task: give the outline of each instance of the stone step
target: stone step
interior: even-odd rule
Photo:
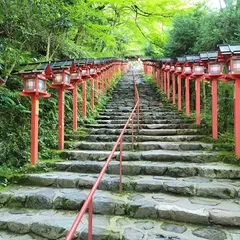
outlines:
[[[185,151],[163,150],[151,150],[149,151],[136,151],[138,152],[130,151],[124,151],[122,155],[123,161],[153,161],[157,162],[160,161],[171,161],[192,162],[199,162],[197,163],[206,162],[215,162],[220,155],[216,152],[200,151]],[[111,151],[88,150],[66,150],[62,153],[62,157],[73,160],[88,160],[105,161],[109,155]],[[119,153],[117,150],[114,154],[114,159],[119,159]]]
[[[102,215],[94,214],[93,217],[93,239],[104,240],[108,239],[115,240],[138,240],[142,239],[147,240],[188,240],[205,240],[206,236],[212,240],[237,240],[240,235],[239,229],[235,228],[220,227],[216,225],[205,227],[201,227],[198,225],[190,225],[182,223],[176,223],[164,220],[134,219],[121,216]],[[70,211],[65,211],[18,209],[10,209],[4,208],[0,210],[3,217],[2,223],[0,227],[19,234],[19,232],[24,232],[38,236],[39,237],[34,239],[64,239],[72,223],[75,219],[77,213]],[[87,228],[88,218],[86,214],[77,230],[76,236],[81,240],[87,240]]]
[[[140,116],[142,117],[139,119],[145,120],[171,120],[173,119],[178,120],[182,120],[178,115],[172,116],[174,115],[169,115],[155,116],[151,116],[145,115],[147,116]],[[129,116],[127,115],[123,116],[125,115],[119,115],[121,116],[117,115],[110,116],[102,115],[104,116],[99,115],[96,120],[102,120],[106,119],[107,120],[122,119],[126,119],[126,120],[128,119],[130,115]]]
[[[125,143],[127,142],[123,143],[123,150],[140,150],[144,151],[153,150],[180,150],[184,151],[185,150],[212,150],[213,146],[210,144],[203,143],[199,142],[170,142],[172,143],[166,142],[144,142],[134,143],[134,145],[131,144],[133,143]],[[81,141],[79,142],[75,142],[71,144],[71,147],[75,149],[86,150],[107,150],[111,151],[115,143],[116,142],[93,142]]]
[[[126,112],[131,112],[132,110],[132,108],[130,107],[120,107],[118,108],[106,108],[105,107],[104,112],[106,112],[110,113],[118,111],[119,113]],[[161,113],[162,112],[172,112],[172,109],[163,108],[159,108],[160,107],[156,108],[146,108],[142,109],[141,107],[140,112],[144,113],[149,112],[156,111]]]
[[[164,219],[203,225],[218,224],[234,227],[240,227],[240,205],[238,200],[213,199],[194,197],[181,197],[160,193],[152,193],[148,194],[144,193],[139,194],[129,193],[122,194],[109,192],[101,190],[97,190],[94,196],[93,203],[93,214],[125,216],[137,219],[141,218]],[[2,203],[4,207],[36,209],[75,210],[80,210],[90,190],[83,189],[83,190],[72,188],[55,188],[33,187],[19,186],[22,188],[16,187],[12,187],[7,190],[0,193],[0,199],[5,199]]]
[[[137,136],[140,135],[154,136],[158,136],[175,135],[191,135],[198,134],[201,132],[197,129],[141,129],[138,131],[137,131],[137,127],[136,125],[134,131],[137,132]],[[113,134],[119,135],[122,131],[122,129],[114,129],[102,128],[98,129],[94,128],[90,128],[92,134],[97,135],[95,134],[102,135],[115,135]],[[124,133],[126,135],[131,135],[132,133],[132,129],[126,129]]]
[[[191,141],[198,141],[204,138],[204,135],[178,135],[160,136],[155,136],[139,135],[134,136],[135,142],[156,141],[164,141],[168,142]],[[115,141],[118,139],[119,135],[91,135],[86,138],[90,141],[111,141],[109,142]],[[131,142],[132,140],[132,136],[128,135],[126,135],[123,137],[124,141]],[[77,140],[79,137],[76,136],[75,140]]]
[[[178,123],[180,124],[139,124],[139,127],[142,129],[178,129],[187,129],[189,126],[189,124],[182,124]],[[107,123],[109,124],[89,124],[85,125],[85,127],[90,128],[100,128],[98,129],[104,128],[121,129],[125,126],[125,123],[119,124],[113,124]],[[134,125],[135,127],[138,126],[137,121],[138,120],[134,119]],[[129,123],[128,128],[131,128],[132,126],[131,121],[130,124]]]
[[[21,234],[9,232],[4,231],[0,231],[0,240],[34,240],[39,239],[33,236],[31,236],[27,234]]]
[[[191,123],[191,124],[193,123],[190,119],[189,121],[178,119],[161,120],[146,120],[140,119],[140,123],[145,124],[178,124]],[[116,124],[116,123],[125,124],[126,122],[126,120],[124,119],[118,119],[110,120],[112,119],[108,119],[106,120],[98,120],[96,121],[100,124],[111,124],[109,123]]]
[[[180,115],[174,112],[159,112],[149,111],[147,112],[140,112],[140,116],[143,117],[148,116],[148,115],[157,117],[160,116],[160,117],[163,116],[178,116]],[[121,115],[125,116],[129,116],[132,111],[126,112],[120,112],[116,111],[114,112],[105,112],[99,113],[99,116],[113,116],[117,115],[117,116]]]
[[[146,175],[159,176],[182,177],[191,177],[195,176],[208,178],[213,179],[240,179],[240,168],[232,165],[220,163],[207,163],[203,164],[197,163],[168,162],[162,162],[138,161],[131,161],[127,162],[125,161],[122,166],[124,175]],[[84,173],[99,173],[102,169],[105,163],[106,162],[92,161],[72,161],[56,162],[55,166],[56,170],[60,171],[64,171]],[[110,165],[108,168],[106,173],[111,174],[119,174],[119,161],[112,160]]]
[[[130,191],[150,193],[169,193],[184,196],[192,196],[222,199],[239,199],[240,195],[240,181],[225,179],[214,179],[198,177],[178,178],[162,176],[151,176],[143,175],[133,176],[123,175],[123,187],[124,191]],[[50,173],[27,174],[23,176],[18,180],[20,184],[35,186],[65,188],[85,188],[90,189],[96,181],[98,174],[66,172],[48,172]],[[103,177],[98,189],[110,191],[118,191],[119,187],[119,175],[105,174]]]

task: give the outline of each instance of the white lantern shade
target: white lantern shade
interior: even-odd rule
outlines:
[[[53,81],[56,83],[62,83],[62,73],[57,73],[56,72],[55,77]]]
[[[36,91],[36,79],[34,78],[29,78],[24,80],[25,82],[26,89],[24,90],[30,91],[28,90]],[[38,91],[45,91],[45,81],[41,79],[38,79]]]
[[[70,75],[67,73],[65,73],[64,80],[65,85],[66,84],[70,84]]]
[[[41,91],[45,91],[45,81],[41,79],[38,79],[38,90]]]
[[[209,67],[209,74],[222,74],[221,69],[221,64],[210,64]]]
[[[233,58],[232,63],[232,73],[240,73],[240,60],[238,59],[239,60],[234,60]]]
[[[176,66],[176,72],[181,72],[182,70],[182,68],[178,66],[177,68]]]
[[[78,73],[71,73],[71,79],[74,79],[79,78]]]
[[[95,68],[91,68],[90,71],[90,75],[92,75],[96,74],[96,69]]]
[[[194,66],[194,71],[192,71],[196,74],[204,74],[204,66]]]
[[[191,73],[192,71],[191,67],[187,66],[184,67],[184,72],[187,73]]]

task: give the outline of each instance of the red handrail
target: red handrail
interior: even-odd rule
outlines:
[[[119,190],[122,191],[122,151],[123,137],[124,133],[130,122],[131,120],[132,122],[132,146],[134,142],[134,115],[136,110],[137,115],[138,127],[139,129],[139,95],[135,79],[134,71],[132,69],[132,74],[134,86],[134,95],[135,105],[132,111],[130,116],[127,121],[118,138],[111,152],[108,157],[106,162],[103,167],[96,181],[86,199],[80,211],[77,216],[68,233],[65,239],[66,240],[71,240],[74,236],[77,229],[82,219],[82,218],[88,208],[89,219],[88,217],[88,240],[92,240],[92,223],[93,203],[93,196],[99,185],[102,179],[103,175],[104,175],[113,156],[119,144],[120,144],[120,157],[119,155],[120,163],[120,171]]]

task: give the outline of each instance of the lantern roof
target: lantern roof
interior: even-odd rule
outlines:
[[[88,64],[89,65],[94,64],[94,59],[92,58],[87,58],[86,60],[86,64]]]
[[[19,72],[18,70],[17,74],[26,74],[30,73],[28,74],[37,73],[44,73],[47,69],[51,71],[50,65],[49,62],[33,62],[35,63],[31,63],[20,65]]]
[[[240,54],[240,44],[231,44],[233,45],[225,44],[219,44],[218,47],[219,52],[223,55],[229,55]]]
[[[200,61],[200,56],[196,55],[191,55],[193,56],[186,56],[186,61],[190,63],[195,63]]]
[[[218,52],[217,51],[213,51],[211,52],[204,52],[200,53],[200,58],[202,61],[217,60],[218,54]]]
[[[96,65],[100,65],[102,62],[102,60],[98,58],[99,59],[94,59],[94,64]]]
[[[74,61],[73,59],[66,59],[68,60],[64,60],[54,61],[50,62],[50,65],[52,69],[66,69],[70,68]]]
[[[171,62],[171,58],[160,58],[160,61],[163,63],[170,63]]]
[[[76,59],[75,62],[76,66],[82,66],[86,64],[86,59],[82,58],[83,59]]]
[[[184,58],[186,57],[177,57],[177,62],[180,63],[184,63],[186,59]]]

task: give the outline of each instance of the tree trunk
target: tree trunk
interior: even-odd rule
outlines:
[[[47,48],[46,59],[48,62],[50,54],[51,40],[52,36],[52,32],[50,32],[48,33],[47,42]]]
[[[80,26],[79,25],[77,33],[74,39],[74,43],[78,45],[80,40],[81,35],[82,35],[83,28],[84,27]]]
[[[21,45],[17,55],[15,58],[15,59],[10,68],[5,77],[5,83],[4,83],[5,85],[7,81],[12,72],[16,65],[22,52],[25,42],[26,44],[26,39]]]

